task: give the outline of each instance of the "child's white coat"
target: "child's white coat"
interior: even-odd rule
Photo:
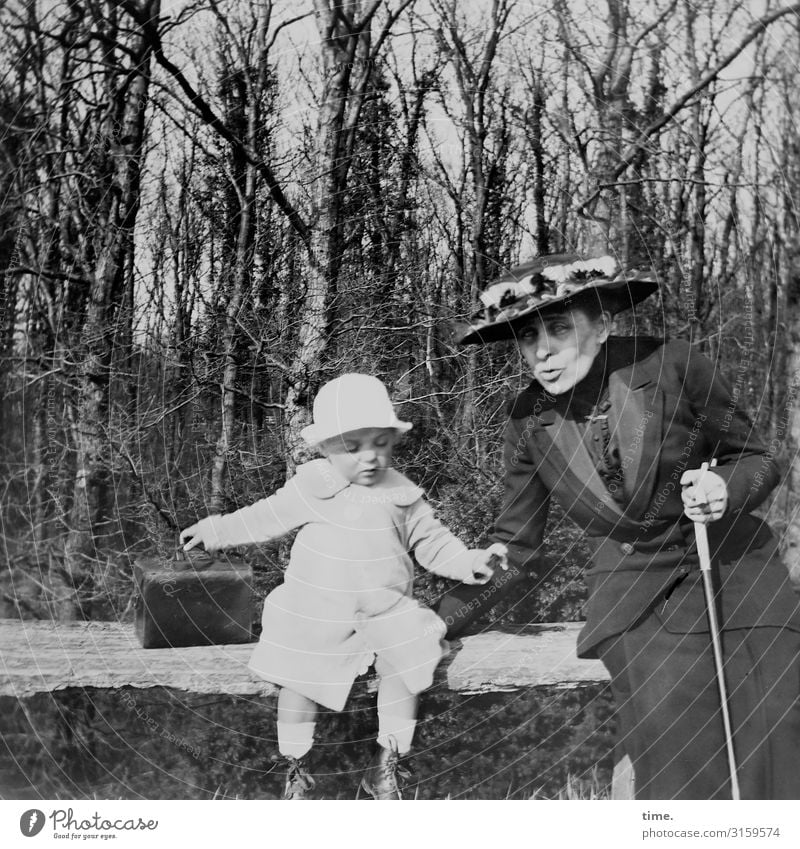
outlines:
[[[325,460],[315,460],[298,468],[296,476],[272,496],[226,516],[213,517],[215,531],[222,547],[269,540],[300,526],[283,583],[265,600],[262,635],[250,662],[251,668],[269,681],[291,689],[331,709],[342,710],[355,677],[375,659],[378,673],[397,672],[411,692],[419,692],[430,686],[435,669],[446,647],[444,623],[438,616],[412,599],[413,567],[411,551],[421,566],[436,574],[459,580],[471,579],[476,551],[468,549],[435,518],[420,489],[393,468],[386,471],[380,481],[369,487],[349,483]]]

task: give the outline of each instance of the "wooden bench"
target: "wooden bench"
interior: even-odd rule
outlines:
[[[73,688],[171,688],[194,693],[267,696],[277,693],[277,688],[252,673],[247,666],[253,644],[159,649],[142,649],[131,625],[114,622],[61,622],[0,619],[0,696],[21,698]],[[451,653],[438,668],[435,684],[462,695],[498,692],[511,692],[538,687],[571,688],[608,681],[608,673],[599,661],[578,659],[574,650],[582,623],[533,625],[513,631],[490,631],[453,641]],[[625,759],[615,766],[612,798],[632,798],[632,777],[629,762]]]
[[[159,649],[143,649],[136,639],[131,625],[114,622],[60,622],[0,619],[0,695],[24,698],[40,693],[73,688],[168,687],[191,692],[242,695],[272,695],[278,689],[254,674],[247,667],[253,644]],[[490,631],[453,642],[451,653],[439,667],[436,683],[460,694],[513,691],[531,687],[550,686],[570,688],[609,680],[607,672],[599,661],[577,659],[574,648],[581,622],[526,627],[515,632]]]

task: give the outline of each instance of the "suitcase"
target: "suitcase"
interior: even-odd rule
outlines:
[[[197,552],[186,553],[179,552],[175,560],[167,561],[157,558],[142,559],[134,563],[134,578],[138,593],[135,610],[135,632],[144,649],[251,642],[252,637],[253,606],[252,569],[238,558]]]

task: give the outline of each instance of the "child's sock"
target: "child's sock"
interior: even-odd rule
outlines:
[[[378,744],[385,748],[392,748],[392,737],[400,755],[406,754],[410,749],[416,725],[416,719],[392,715],[379,715],[379,732],[377,740]]]
[[[278,745],[280,753],[285,757],[302,758],[312,747],[316,722],[303,722],[297,723],[277,721]]]

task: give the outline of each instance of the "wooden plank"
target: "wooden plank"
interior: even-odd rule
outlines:
[[[437,678],[450,689],[464,694],[486,692],[511,691],[523,688],[543,686],[574,687],[586,684],[608,681],[608,673],[600,661],[579,659],[576,654],[576,642],[583,623],[563,623],[529,627],[514,633],[491,631],[467,637],[455,642],[451,653],[439,668]]]
[[[67,623],[38,621],[0,620],[0,696],[24,697],[71,688],[168,687],[195,693],[267,696],[275,693],[277,688],[256,676],[247,667],[253,644],[165,649],[143,649],[136,639],[131,625],[109,622]],[[453,642],[451,652],[438,669],[436,684],[462,694],[507,691],[540,686],[572,687],[605,681],[609,678],[601,662],[580,660],[575,656],[575,642],[581,623],[532,626],[514,633],[491,631]]]

